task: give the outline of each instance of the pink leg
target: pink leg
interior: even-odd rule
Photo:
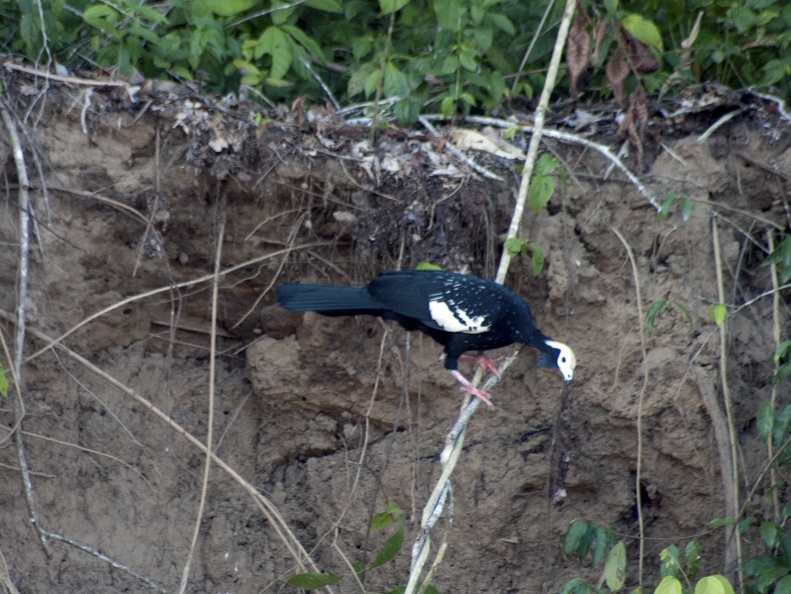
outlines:
[[[457,370],[453,370],[449,372],[466,390],[467,394],[472,394],[479,398],[490,407],[493,406],[490,400],[490,394],[483,390],[476,387],[470,382]]]
[[[493,373],[496,377],[500,378],[501,375],[498,368],[496,367],[495,362],[499,361],[503,357],[498,357],[493,359],[482,355],[472,355],[462,354],[458,359],[470,360],[474,360],[484,371]]]

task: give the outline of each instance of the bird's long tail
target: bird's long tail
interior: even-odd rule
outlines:
[[[327,315],[381,315],[383,306],[373,299],[366,288],[327,285],[305,284],[297,284],[295,285],[280,285],[277,290],[277,299],[282,308],[293,311],[313,311]]]

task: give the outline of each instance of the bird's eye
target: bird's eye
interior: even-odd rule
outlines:
[[[561,360],[561,362],[565,363],[566,361],[566,357],[562,357]]]

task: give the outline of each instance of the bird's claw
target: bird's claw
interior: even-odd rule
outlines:
[[[470,360],[474,360],[485,372],[489,372],[495,375],[499,380],[501,374],[495,363],[503,358],[502,357],[490,358],[483,355],[472,355],[462,354],[458,359]]]

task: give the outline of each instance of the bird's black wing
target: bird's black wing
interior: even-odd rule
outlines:
[[[442,271],[406,271],[381,274],[368,285],[368,291],[375,300],[397,314],[420,320],[427,327],[450,333],[479,334],[487,331],[497,320],[501,313],[504,302],[503,288],[495,283],[471,276]]]

